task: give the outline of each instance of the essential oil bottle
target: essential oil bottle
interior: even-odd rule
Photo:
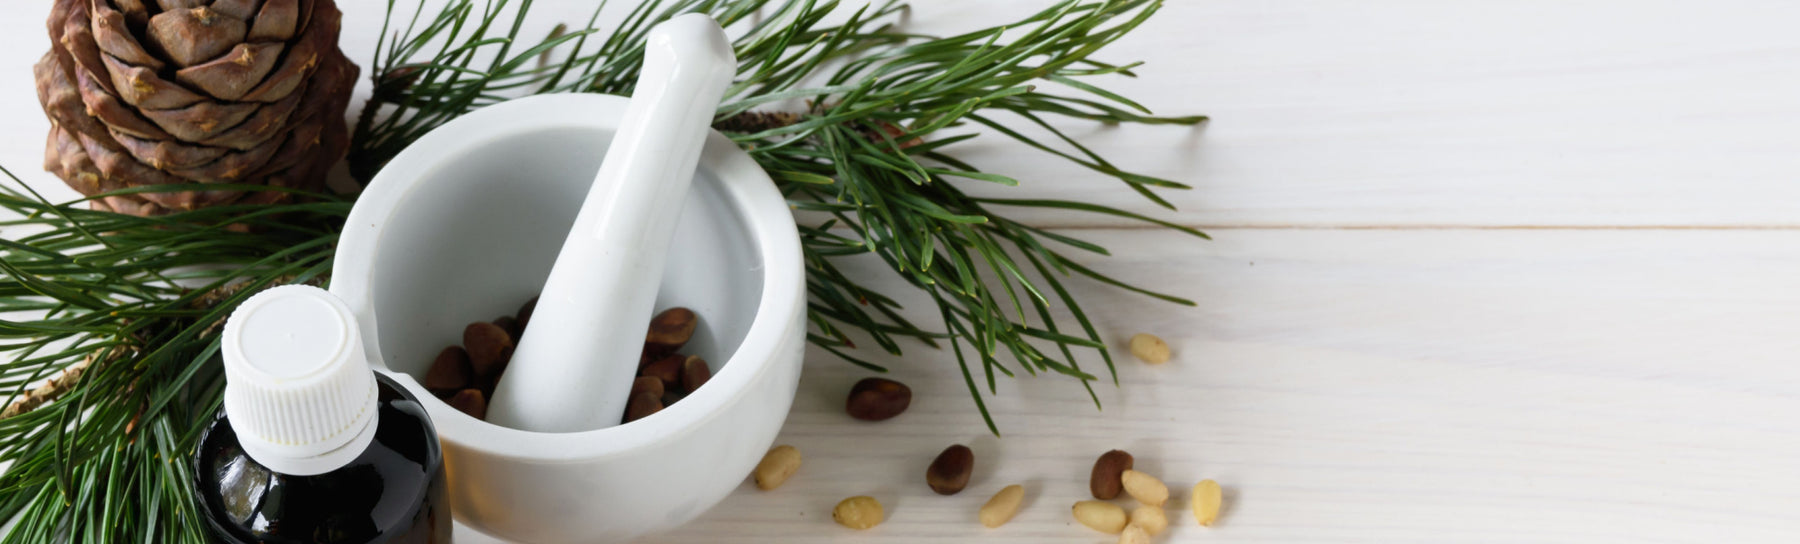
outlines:
[[[196,493],[214,538],[225,543],[281,543],[334,544],[451,542],[451,520],[441,448],[425,408],[400,386],[370,369],[353,315],[344,303],[324,290],[307,286],[283,286],[254,295],[235,310],[225,325],[222,349],[226,382],[224,406],[202,439],[194,460]]]

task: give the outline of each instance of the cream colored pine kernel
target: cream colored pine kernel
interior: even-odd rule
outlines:
[[[1090,528],[1109,534],[1118,534],[1125,529],[1128,521],[1128,515],[1121,507],[1113,503],[1095,500],[1085,500],[1075,503],[1072,509],[1072,514],[1077,521]]]
[[[1151,535],[1144,529],[1136,526],[1127,526],[1120,535],[1119,544],[1149,544]]]
[[[1171,352],[1167,343],[1159,337],[1146,333],[1138,333],[1130,338],[1129,345],[1130,352],[1137,358],[1149,364],[1158,365],[1168,362],[1171,357]]]
[[[779,487],[796,472],[801,463],[801,453],[797,448],[787,445],[781,445],[770,450],[756,467],[753,474],[757,486],[763,490],[772,490]]]
[[[980,508],[978,515],[982,524],[989,528],[997,528],[1007,523],[1017,514],[1021,507],[1024,494],[1023,487],[1015,484],[1007,486],[998,492]]]
[[[858,530],[864,530],[872,528],[883,522],[884,514],[882,505],[874,498],[867,496],[854,496],[841,501],[833,510],[833,519],[838,523],[846,527]]]
[[[1146,473],[1134,470],[1126,470],[1121,477],[1124,490],[1141,504],[1160,507],[1167,502],[1169,495],[1168,487],[1160,480]]]
[[[1216,520],[1222,505],[1222,490],[1218,483],[1209,479],[1200,482],[1194,486],[1192,494],[1192,507],[1195,518],[1201,526],[1211,527]]]
[[[1169,524],[1168,518],[1162,507],[1146,505],[1141,505],[1130,512],[1128,527],[1140,527],[1151,536],[1157,535],[1165,531]]]

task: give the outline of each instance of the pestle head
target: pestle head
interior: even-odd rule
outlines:
[[[718,24],[703,14],[686,14],[657,25],[647,36],[644,64],[632,98],[581,209],[554,263],[530,322],[488,406],[488,421],[518,429],[546,432],[580,432],[616,425],[625,407],[673,232],[720,99],[735,73],[736,63],[729,41]]]

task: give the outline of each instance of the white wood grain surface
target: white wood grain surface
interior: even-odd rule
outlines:
[[[1800,223],[1800,32],[1800,3],[1740,0],[1710,2],[1309,0],[1249,2],[1171,0],[1164,13],[1104,55],[1111,60],[1149,60],[1138,79],[1113,84],[1160,113],[1213,115],[1205,129],[1068,127],[1115,162],[1197,186],[1169,195],[1184,212],[1157,211],[1112,183],[993,140],[963,148],[965,158],[1024,180],[1032,194],[1115,204],[1210,230],[1218,240],[1203,242],[1094,217],[1026,215],[1106,244],[1117,256],[1090,261],[1103,272],[1196,299],[1191,309],[1076,282],[1099,326],[1116,341],[1143,330],[1169,338],[1177,358],[1161,368],[1121,360],[1119,388],[1101,387],[1102,412],[1064,378],[1002,379],[992,405],[1006,437],[986,436],[949,355],[919,346],[891,366],[919,394],[910,413],[882,425],[853,422],[840,412],[846,388],[867,373],[822,354],[812,355],[782,440],[806,451],[806,465],[788,486],[767,494],[747,485],[698,522],[654,543],[1107,542],[1068,518],[1096,454],[1123,447],[1175,487],[1173,542],[1800,542]],[[61,185],[39,170],[44,124],[27,74],[46,46],[39,7],[0,13],[0,162],[44,189]],[[912,29],[949,33],[1015,18],[1050,0],[913,0]],[[959,497],[935,497],[921,482],[929,458],[954,441],[971,444],[979,459],[973,485]],[[889,523],[861,534],[832,525],[828,512],[838,498],[872,494],[889,506]],[[986,496],[1009,482],[1028,485],[1026,512],[1002,530],[982,529],[973,513]],[[1186,513],[1188,485],[1212,477],[1227,486],[1228,509],[1217,528],[1201,530]],[[383,2],[347,0],[345,49],[366,62]],[[592,0],[539,0],[540,26],[585,15]],[[493,542],[464,530],[458,542]],[[877,283],[905,295],[903,283]]]
[[[1077,233],[1113,248],[1118,256],[1093,263],[1128,280],[1157,284],[1202,302],[1192,310],[1098,287],[1079,288],[1104,333],[1117,340],[1143,330],[1170,338],[1176,358],[1160,368],[1123,360],[1120,388],[1100,388],[1106,410],[1097,412],[1073,383],[1051,377],[1001,380],[995,407],[1005,438],[986,436],[949,355],[918,347],[892,367],[918,393],[914,409],[890,422],[863,425],[842,414],[843,392],[866,373],[821,355],[809,359],[798,400],[780,441],[798,446],[807,460],[787,487],[764,493],[747,484],[699,522],[651,543],[1100,542],[1108,539],[1070,521],[1068,507],[1086,495],[1086,472],[1100,452],[1123,447],[1176,488],[1172,542],[1791,542],[1800,537],[1800,397],[1800,338],[1800,290],[1793,281],[1800,233],[1691,231],[1370,231],[1229,229],[1205,244],[1154,231],[1100,230]],[[971,487],[958,497],[935,496],[923,483],[923,470],[937,452],[955,441],[972,445],[978,466]],[[858,534],[832,524],[828,512],[837,499],[867,493],[890,505],[888,524]],[[998,487],[1023,482],[1029,490],[1026,510],[1013,524],[993,531],[977,525],[973,513]],[[1203,477],[1219,480],[1228,490],[1229,509],[1215,528],[1202,529],[1187,512],[1189,486]]]
[[[1119,388],[1100,388],[1106,410],[1096,412],[1074,384],[1058,378],[1002,379],[995,407],[1005,438],[986,436],[948,355],[919,347],[893,368],[919,394],[913,410],[890,422],[863,425],[842,414],[843,391],[864,372],[821,355],[809,359],[797,404],[780,441],[801,447],[808,460],[788,486],[767,494],[747,485],[698,523],[654,542],[815,543],[840,542],[1101,542],[1105,538],[1069,521],[1068,506],[1086,495],[1086,472],[1099,452],[1124,447],[1177,490],[1170,542],[1788,542],[1800,537],[1800,388],[1799,289],[1794,283],[1800,232],[1637,232],[1232,230],[1216,231],[1216,242],[1199,243],[1160,231],[1104,230],[1078,233],[1113,248],[1117,256],[1094,264],[1125,279],[1160,285],[1202,302],[1193,310],[1094,286],[1080,289],[1101,329],[1114,340],[1147,330],[1170,339],[1176,358],[1160,368],[1121,359]],[[953,442],[969,443],[978,455],[974,484],[956,497],[937,497],[923,485],[923,469],[937,452]],[[891,507],[889,523],[867,534],[842,530],[827,519],[836,499],[870,493]],[[987,495],[1012,482],[1029,487],[1027,510],[1010,526],[986,531],[972,517]],[[1216,528],[1202,529],[1187,512],[1187,488],[1204,477],[1224,484],[1230,506]]]

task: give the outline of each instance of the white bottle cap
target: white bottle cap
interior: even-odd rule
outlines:
[[[231,314],[224,328],[222,345],[226,382],[223,405],[228,420],[246,454],[273,471],[293,475],[314,475],[336,470],[358,457],[373,439],[376,430],[377,385],[365,355],[354,316],[343,302],[325,290],[301,284],[271,288],[248,299]]]

